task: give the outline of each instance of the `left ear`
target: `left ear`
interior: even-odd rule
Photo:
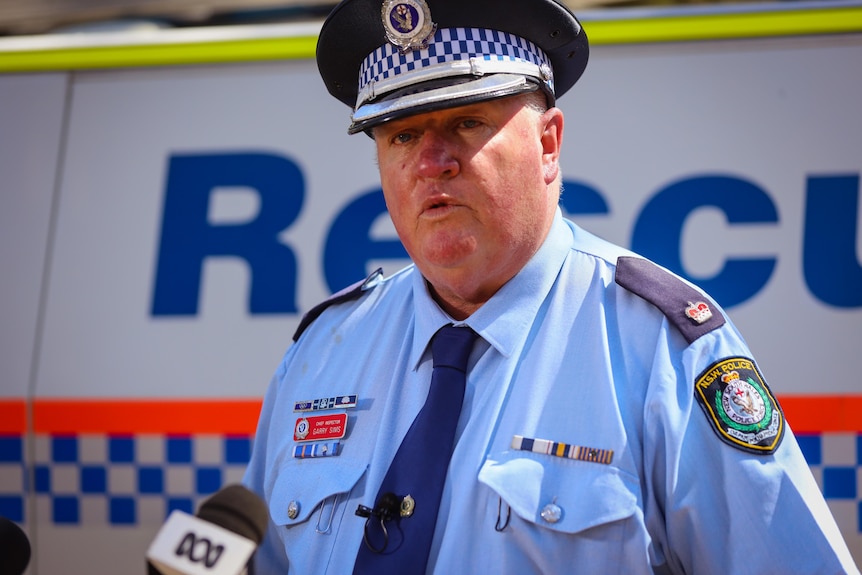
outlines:
[[[542,156],[542,160],[545,179],[545,183],[549,184],[555,180],[559,173],[559,156],[562,143],[564,120],[562,111],[558,108],[552,107],[542,114],[542,123],[543,129],[541,134]]]

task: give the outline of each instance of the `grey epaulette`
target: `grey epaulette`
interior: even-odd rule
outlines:
[[[315,306],[306,313],[304,315],[293,336],[293,341],[296,342],[302,334],[309,326],[324,310],[333,305],[358,298],[365,292],[377,285],[383,274],[382,268],[378,268],[366,278],[355,283],[333,294],[328,298]]]
[[[646,259],[626,256],[617,259],[615,282],[619,285],[656,306],[678,330],[686,340],[690,344],[702,336],[726,324],[725,316],[717,310],[713,311],[716,306],[702,293],[672,274]]]

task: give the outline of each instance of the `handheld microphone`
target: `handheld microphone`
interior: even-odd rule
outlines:
[[[22,575],[27,567],[31,554],[31,546],[26,535],[17,524],[4,517],[0,517],[0,575]]]
[[[268,525],[268,511],[265,503],[255,494],[241,485],[228,485],[203,502],[195,517],[178,510],[174,510],[153,541],[146,554],[149,575],[241,575],[246,572],[246,568],[252,555],[263,539]]]

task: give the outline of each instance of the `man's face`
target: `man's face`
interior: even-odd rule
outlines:
[[[440,298],[451,304],[453,298],[478,307],[521,269],[542,243],[550,226],[558,197],[558,189],[553,185],[558,175],[558,156],[562,133],[562,113],[554,107],[543,114],[525,105],[525,97],[517,96],[413,116],[387,123],[374,129],[382,185],[388,209],[400,238],[411,257]]]

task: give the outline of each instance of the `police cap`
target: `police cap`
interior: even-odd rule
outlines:
[[[344,0],[333,9],[322,26],[317,45],[317,64],[328,92],[353,109],[349,134],[364,131],[391,119],[542,89],[551,105],[579,79],[587,64],[589,48],[586,36],[578,20],[565,6],[554,0]]]

